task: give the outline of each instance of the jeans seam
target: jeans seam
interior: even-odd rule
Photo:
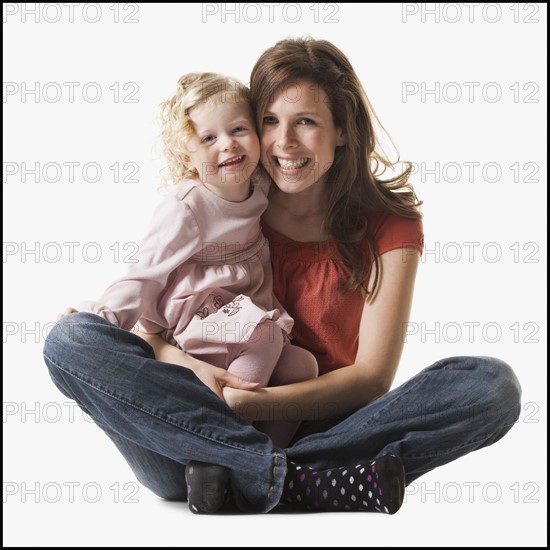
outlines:
[[[286,467],[286,457],[282,457],[283,461],[281,466],[276,465],[280,456],[277,455],[273,462],[272,475],[272,481],[269,486],[267,498],[267,505],[265,511],[267,512],[274,508],[279,503],[283,491],[287,468]],[[278,476],[275,471],[281,467],[284,471],[284,475]],[[278,494],[274,494],[276,490]]]
[[[382,413],[401,399],[413,389],[417,387],[421,384],[425,382],[427,378],[426,376],[422,376],[417,380],[416,384],[411,384],[404,392],[400,392],[395,398],[391,400],[384,406],[372,417],[363,424],[363,427],[371,426],[382,414]]]
[[[407,453],[407,458],[417,458],[443,456],[449,454],[458,449],[469,446],[473,443],[477,443],[481,441],[485,441],[490,438],[493,434],[487,434],[482,436],[479,436],[460,445],[448,449],[443,452],[439,452],[424,454],[411,454]],[[387,403],[383,408],[379,410],[377,414],[367,421],[363,426],[365,427],[370,425],[389,407],[397,402],[400,398],[404,396],[414,388],[416,388],[421,384],[425,382],[427,378],[426,375],[418,378],[417,384],[413,384],[393,400]],[[444,366],[439,360],[435,363]]]
[[[466,442],[460,445],[455,446],[445,450],[446,451],[438,451],[434,453],[415,454],[411,454],[407,453],[407,458],[420,458],[433,457],[444,456],[453,452],[459,449],[470,446],[473,443],[477,443],[481,441],[485,441],[490,438],[494,434],[487,434],[473,439]]]
[[[422,384],[428,379],[427,372],[419,373],[423,376],[418,376],[418,379],[415,384],[411,384],[405,391],[400,393],[396,398],[390,401],[383,407],[370,419],[362,426],[365,427],[372,425],[376,419],[380,417],[381,414],[391,406],[395,404],[399,400],[406,395],[413,389],[415,389]],[[437,365],[443,368],[447,366],[441,361],[443,360],[438,360],[431,366],[434,367]]]
[[[52,359],[44,354],[44,355],[56,368],[78,380],[97,391],[113,399],[142,412],[159,420],[167,423],[182,430],[207,440],[236,449],[241,450],[262,456],[272,456],[281,458],[285,458],[284,456],[277,453],[268,453],[258,452],[257,450],[229,443],[225,441],[217,440],[195,431],[172,420],[167,416],[163,418],[154,413],[124,399],[106,391],[95,385],[91,382],[85,380],[76,374],[64,369]]]

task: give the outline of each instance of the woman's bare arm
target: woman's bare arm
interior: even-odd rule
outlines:
[[[253,391],[245,391],[229,388],[223,390],[225,401],[247,420],[277,420],[288,419],[288,407],[292,406],[293,419],[298,411],[302,420],[319,419],[350,413],[389,391],[397,370],[403,348],[403,328],[408,320],[412,304],[414,285],[420,254],[412,249],[397,249],[381,255],[381,283],[373,301],[365,302],[360,328],[358,352],[355,363],[310,380],[282,386],[264,388]]]

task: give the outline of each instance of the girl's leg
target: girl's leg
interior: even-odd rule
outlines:
[[[113,440],[141,481],[162,497],[184,498],[185,491],[179,486],[183,479],[183,468],[189,460],[212,462],[227,468],[233,485],[243,496],[253,511],[266,512],[278,503],[282,491],[286,468],[285,454],[273,446],[270,440],[235,413],[208,388],[187,368],[154,360],[153,349],[142,339],[109,323],[100,317],[89,313],[77,313],[62,318],[49,334],[44,347],[44,357],[54,383],[68,397],[75,400]]]
[[[284,343],[283,330],[272,321],[268,320],[257,325],[246,343],[229,345],[228,363],[227,370],[231,373],[247,381],[259,383],[260,387],[266,387],[280,358]]]
[[[269,386],[276,386],[294,383],[314,378],[318,376],[318,365],[314,356],[306,350],[297,346],[293,346],[288,341],[284,346],[279,359],[269,382]],[[266,421],[256,422],[256,428],[267,434],[273,441],[277,447],[283,448],[287,446],[298,429],[300,422],[292,419],[300,416],[298,408],[299,404],[295,404],[284,411],[284,416],[289,420]]]
[[[281,329],[272,321],[267,321],[258,325],[252,333],[248,342],[239,345],[231,346],[228,371],[248,381],[259,383],[261,387],[293,383],[316,377],[318,373],[318,368],[316,360],[313,355],[304,349],[290,344],[285,338]],[[289,420],[294,416],[298,416],[296,409],[288,410],[289,421],[264,421],[256,423],[256,428],[269,436],[277,447],[282,448],[288,445],[299,426],[299,422]]]
[[[227,371],[247,381],[259,383],[260,387],[266,387],[280,358],[284,345],[284,336],[282,330],[272,321],[265,321],[256,326],[247,342],[230,346],[230,352],[228,356],[228,364]],[[276,423],[270,422],[256,423],[256,428],[270,437],[277,447],[286,446],[291,439],[279,439],[280,432],[277,428]]]
[[[507,433],[519,416],[521,387],[512,369],[501,360],[489,357],[453,357],[439,361],[424,370],[403,385],[372,402],[344,419],[302,423],[300,432],[311,432],[303,437],[298,433],[294,445],[286,450],[288,458],[305,470],[302,482],[312,484],[312,472],[360,465],[372,460],[384,460],[390,454],[400,458],[404,466],[407,484],[436,467],[447,463],[474,450],[493,444]],[[288,480],[297,477],[296,466],[289,462]],[[287,481],[283,498],[290,494]],[[348,481],[350,472],[346,469],[345,477]]]

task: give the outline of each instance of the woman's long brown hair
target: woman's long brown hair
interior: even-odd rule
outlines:
[[[336,242],[345,264],[351,272],[350,279],[342,286],[342,291],[362,290],[366,296],[374,294],[378,285],[380,268],[379,255],[369,231],[368,211],[390,212],[409,218],[420,218],[420,202],[408,180],[412,169],[411,163],[404,163],[407,167],[400,175],[384,180],[380,179],[379,170],[394,169],[394,164],[377,150],[378,143],[373,126],[373,119],[378,121],[359,79],[346,56],[329,41],[307,38],[282,40],[262,54],[252,70],[250,85],[253,103],[256,112],[258,128],[261,133],[264,114],[268,105],[273,101],[275,93],[285,85],[305,81],[320,86],[327,96],[335,127],[343,131],[346,141],[345,146],[336,147],[334,162],[325,176],[328,206],[325,222],[326,231]],[[371,289],[367,288],[374,265],[375,272],[374,281]],[[363,243],[366,239],[371,257],[365,254]]]

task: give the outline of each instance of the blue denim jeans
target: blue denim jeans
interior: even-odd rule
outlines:
[[[400,455],[405,468],[407,483],[438,466],[493,443],[503,437],[517,420],[520,412],[520,385],[511,368],[501,360],[489,357],[455,357],[444,359],[425,369],[404,384],[346,417],[303,422],[291,446],[283,450],[275,447],[269,438],[235,413],[187,368],[157,361],[150,345],[135,334],[118,328],[100,317],[89,313],[75,313],[60,320],[49,334],[44,347],[44,357],[53,381],[62,393],[76,402],[111,439],[125,458],[140,482],[160,497],[173,500],[186,500],[185,464],[192,459],[228,467],[233,488],[249,503],[252,511],[267,512],[278,504],[283,488],[288,459],[319,470],[362,463],[387,453]]]

